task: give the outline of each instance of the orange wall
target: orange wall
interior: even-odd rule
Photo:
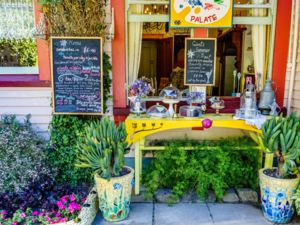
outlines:
[[[292,5],[292,0],[278,0],[276,25],[275,42],[273,60],[273,67],[272,78],[278,86],[276,94],[277,98],[277,103],[281,106],[283,106],[284,94],[285,85],[286,69],[288,54],[289,42],[291,13]]]
[[[51,75],[50,72],[50,59],[48,42],[44,40],[38,39],[37,40],[37,46],[38,58],[39,78],[41,80],[50,80]],[[40,12],[39,7],[38,0],[34,0],[35,14],[35,15],[36,24],[38,24],[40,20]]]

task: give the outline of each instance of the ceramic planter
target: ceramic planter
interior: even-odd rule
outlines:
[[[275,223],[285,223],[289,222],[292,218],[294,214],[294,207],[292,197],[296,190],[299,182],[299,177],[292,179],[281,179],[272,177],[265,174],[262,172],[267,169],[261,169],[259,172],[260,184],[261,194],[262,208],[264,216],[269,220]]]
[[[78,216],[78,217],[80,221],[78,222],[73,221],[75,220],[71,220],[67,222],[60,223],[56,223],[56,225],[91,225],[93,222],[96,216],[97,210],[97,201],[96,188],[93,188],[92,190],[87,197],[85,202],[84,203]]]
[[[134,170],[129,167],[125,167],[131,172],[123,176],[118,177],[114,177],[109,180],[103,179],[99,175],[95,174],[95,181],[98,195],[99,199],[99,207],[105,220],[112,222],[120,221],[127,218],[130,209],[129,208],[133,183]]]

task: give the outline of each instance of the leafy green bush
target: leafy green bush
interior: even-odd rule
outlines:
[[[256,147],[254,142],[247,138],[243,137],[238,139],[230,139],[215,141],[201,141],[203,142],[188,140],[166,141],[160,144],[166,145],[166,151],[158,151],[154,153],[156,158],[151,163],[144,174],[143,179],[148,195],[152,195],[156,192],[158,188],[172,188],[172,195],[170,201],[176,200],[186,192],[192,191],[196,191],[200,198],[204,199],[210,189],[214,191],[218,200],[222,198],[226,189],[233,187],[246,187],[257,188],[258,184],[258,175],[260,152]],[[196,150],[185,150],[178,147],[192,147]]]
[[[19,66],[35,66],[37,63],[37,48],[36,41],[32,39],[23,39],[19,40],[13,39],[12,40],[8,39],[0,39],[0,50],[5,48],[6,47],[10,48],[12,53],[17,55]]]
[[[56,176],[47,164],[47,154],[45,142],[35,134],[31,128],[28,117],[24,124],[22,124],[17,121],[15,116],[4,116],[0,121],[0,192],[18,192],[22,191],[30,185],[46,177]]]

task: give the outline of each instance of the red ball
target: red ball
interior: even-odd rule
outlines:
[[[202,124],[203,128],[205,128],[206,129],[211,127],[213,122],[212,121],[212,120],[205,118],[207,119],[202,120]]]

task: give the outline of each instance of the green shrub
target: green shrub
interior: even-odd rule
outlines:
[[[5,46],[11,49],[11,53],[16,54],[18,60],[19,66],[36,66],[37,64],[37,48],[36,41],[32,39],[23,39],[19,40],[13,39],[12,40],[8,39],[0,39],[0,50],[4,48]]]
[[[218,200],[222,198],[226,189],[233,187],[250,187],[254,189],[258,187],[258,174],[260,153],[252,141],[244,137],[244,138],[213,141],[201,141],[203,142],[188,140],[166,141],[160,144],[166,145],[166,150],[154,152],[155,158],[150,164],[143,176],[143,182],[146,188],[148,196],[154,194],[158,188],[172,188],[172,195],[169,202],[176,200],[186,192],[195,191],[202,200],[206,197],[208,190],[213,190]],[[184,150],[178,147],[194,147],[196,150]]]
[[[22,124],[17,121],[15,116],[3,116],[0,121],[0,192],[18,192],[22,191],[31,184],[46,177],[51,177],[55,175],[46,162],[47,158],[46,144],[42,139],[35,134],[31,128],[28,117],[24,124]]]

